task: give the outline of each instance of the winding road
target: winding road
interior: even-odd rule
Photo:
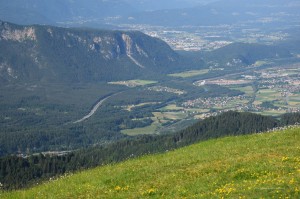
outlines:
[[[74,124],[83,122],[84,121],[88,119],[93,115],[95,114],[95,113],[102,104],[107,100],[112,97],[121,93],[123,92],[118,92],[120,93],[116,93],[109,96],[105,98],[100,100],[92,109],[89,114],[88,114],[82,118],[72,123],[74,123]]]

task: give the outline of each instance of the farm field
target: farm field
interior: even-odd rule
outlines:
[[[131,136],[143,135],[150,134],[155,134],[156,132],[157,127],[159,126],[158,122],[154,121],[156,122],[154,122],[150,125],[146,127],[141,128],[137,128],[131,129],[122,130],[121,133]]]
[[[160,109],[160,111],[167,112],[176,112],[180,111],[185,113],[188,114],[202,113],[206,113],[210,111],[210,109],[200,108],[194,108],[180,107],[175,104],[171,104],[169,105],[168,105]]]
[[[277,116],[287,113],[287,111],[285,110],[263,110],[265,111],[258,112],[254,112],[254,113],[263,115],[268,116]]]
[[[160,109],[162,111],[179,111],[185,109],[183,107],[179,107],[175,104],[170,104]]]
[[[112,82],[108,82],[108,84],[117,85],[121,85],[129,87],[133,87],[142,86],[154,84],[158,83],[156,82],[158,81],[147,80],[143,80],[138,79],[134,80],[122,81]]]
[[[179,73],[169,74],[169,76],[176,77],[187,78],[196,76],[201,75],[207,74],[209,71],[209,69],[205,69],[201,70],[193,70]]]
[[[245,86],[235,85],[231,85],[229,86],[225,86],[231,89],[233,89],[241,91],[245,93],[245,95],[250,96],[252,96],[254,92],[252,86]]]
[[[160,133],[160,132],[163,128],[164,124],[168,123],[169,122],[175,122],[179,120],[183,120],[187,118],[187,114],[180,112],[154,112],[152,113],[154,116],[150,118],[154,121],[153,122],[151,125],[141,128],[138,128],[122,130],[121,132],[124,134],[131,136],[133,136],[145,134],[155,134]]]
[[[256,97],[254,103],[255,104],[257,105],[260,104],[265,101],[270,101],[277,100],[282,101],[283,99],[280,94],[281,93],[277,91],[272,89],[261,89],[256,93]]]
[[[132,105],[122,106],[123,109],[129,111],[133,111],[131,110],[137,107],[141,107],[147,105],[154,105],[159,103],[155,102],[146,102],[148,103],[143,103]]]

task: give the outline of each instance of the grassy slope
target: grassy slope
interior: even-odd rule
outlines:
[[[294,128],[278,132],[236,137],[230,137],[204,142],[163,154],[151,155],[113,165],[105,166],[64,177],[28,190],[0,194],[0,198],[151,198],[222,198],[258,198],[262,197],[273,198],[300,198],[300,192],[300,128]]]

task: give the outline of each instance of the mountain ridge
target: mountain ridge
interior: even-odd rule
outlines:
[[[88,2],[81,0],[53,0],[49,1],[45,0],[29,0],[25,1],[19,0],[14,0],[10,1],[0,0],[0,19],[16,23],[29,25],[32,24],[49,24],[53,25],[63,21],[65,22],[69,21],[78,20],[88,21],[96,19],[103,19],[107,17],[115,17],[121,14],[128,14],[135,11],[130,5],[124,1],[120,0],[101,1],[97,0],[89,0]]]
[[[250,6],[248,1],[231,0],[230,2],[222,0],[202,1],[197,3],[192,1],[185,4],[181,1],[173,2],[174,6],[165,6],[166,2],[162,5],[158,5],[152,2],[146,1],[139,1],[135,3],[130,0],[118,0],[102,1],[92,0],[87,3],[82,0],[68,0],[60,1],[56,0],[52,1],[40,0],[29,0],[25,2],[20,0],[14,0],[8,1],[2,0],[0,3],[0,19],[21,24],[45,24],[69,26],[83,26],[87,24],[97,27],[107,24],[144,24],[174,26],[197,25],[217,25],[241,23],[261,25],[282,23],[285,24],[294,23],[298,18],[299,3],[295,0],[283,1],[284,0],[271,1],[267,0],[263,1],[250,1],[255,6]],[[145,9],[151,4],[151,9]],[[177,6],[182,4],[184,8]]]
[[[5,82],[20,80],[29,81],[33,80],[58,81],[64,80],[74,82],[103,81],[123,80],[135,78],[143,76],[155,76],[159,73],[163,74],[178,69],[182,69],[184,65],[188,65],[189,60],[184,58],[171,49],[165,42],[136,31],[122,31],[100,30],[78,28],[74,29],[40,25],[24,26],[17,25],[6,22],[0,22],[0,41],[1,45],[0,50],[0,79],[7,81]]]
[[[225,0],[221,0],[204,5],[197,6],[190,8],[176,9],[162,10],[150,11],[136,14],[136,13],[131,14],[128,21],[128,17],[119,18],[120,23],[144,24],[174,26],[185,26],[189,25],[198,26],[205,26],[231,24],[229,25],[240,23],[264,25],[269,24],[283,23],[285,24],[298,18],[299,3],[293,0],[285,1],[281,0],[273,1],[251,1],[251,4],[247,1],[232,0],[229,2]],[[265,19],[269,19],[267,23]],[[255,6],[251,5],[255,4]]]
[[[275,59],[284,58],[289,58],[293,57],[289,47],[279,44],[267,45],[263,44],[251,43],[241,43],[233,43],[221,48],[215,50],[210,52],[203,53],[202,58],[207,61],[216,61],[219,63],[230,66],[231,64],[245,66],[255,64],[256,61]],[[286,40],[285,44],[287,45],[290,43]]]

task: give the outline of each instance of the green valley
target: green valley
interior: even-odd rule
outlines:
[[[300,4],[295,0],[168,0],[161,1],[145,0],[9,0],[0,0],[0,198],[212,198],[300,198],[300,165],[298,140],[300,135],[300,22],[299,14]]]
[[[300,121],[298,115],[300,104],[299,97],[299,58],[279,45],[268,46],[264,45],[234,44],[209,52],[178,52],[173,50],[163,41],[135,31],[94,30],[83,28],[65,28],[39,25],[23,26],[0,21],[0,82],[0,162],[0,182],[4,184],[3,189],[17,189],[31,186],[35,183],[66,173],[122,161],[128,158],[175,149],[200,141],[224,136],[246,134],[295,123]],[[232,116],[232,121],[226,119],[226,126],[222,126],[223,118]],[[269,117],[258,116],[242,112],[250,112],[262,114]],[[252,49],[259,49],[254,53]]]

